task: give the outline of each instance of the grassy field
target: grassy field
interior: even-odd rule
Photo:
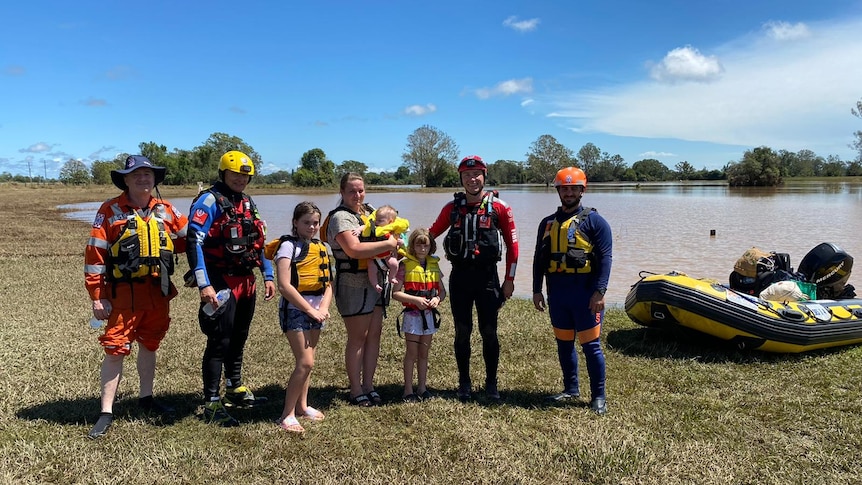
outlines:
[[[511,301],[502,309],[500,330],[503,347],[500,374],[503,405],[492,407],[481,399],[462,405],[455,397],[456,374],[452,350],[452,328],[448,309],[431,351],[430,387],[440,397],[424,403],[401,404],[403,341],[396,335],[393,314],[386,322],[377,383],[388,405],[366,410],[348,406],[343,357],[345,334],[342,321],[334,316],[323,333],[309,401],[328,415],[325,421],[308,425],[303,439],[280,431],[272,422],[280,414],[285,384],[293,364],[288,345],[278,328],[275,302],[260,302],[246,353],[245,380],[257,393],[271,398],[266,407],[234,413],[243,426],[225,430],[201,422],[200,362],[204,341],[196,322],[197,293],[186,288],[174,302],[172,327],[159,353],[155,392],[178,409],[178,419],[170,424],[150,420],[137,411],[137,376],[133,360],[128,358],[114,425],[106,437],[94,442],[85,437],[97,411],[98,371],[103,353],[86,321],[91,317],[81,269],[89,225],[66,220],[54,209],[58,204],[105,199],[116,192],[108,188],[46,188],[0,185],[0,391],[0,483],[296,483],[349,484],[432,483],[748,484],[859,483],[862,442],[861,347],[786,356],[734,351],[691,336],[640,328],[618,310],[610,312],[603,334],[607,357],[609,414],[601,418],[589,412],[587,378],[581,361],[583,401],[564,406],[543,406],[543,396],[559,390],[560,373],[547,316],[536,312],[527,301]],[[474,334],[474,383],[483,381],[478,334]],[[194,189],[164,188],[165,197],[190,196]],[[181,260],[179,275],[188,266]]]

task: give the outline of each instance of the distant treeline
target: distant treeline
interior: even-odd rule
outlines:
[[[731,186],[778,186],[784,178],[862,176],[862,161],[841,161],[836,155],[822,157],[809,150],[795,152],[759,147],[746,151],[741,160],[728,162],[720,169],[697,169],[688,161],[677,162],[672,168],[653,158],[638,160],[629,166],[619,154],[612,155],[587,142],[577,153],[561,144],[551,135],[542,135],[529,147],[524,160],[488,160],[488,185],[518,184],[550,184],[557,170],[567,166],[578,166],[585,171],[590,182],[639,182],[693,180],[726,180]],[[409,135],[401,165],[394,171],[373,172],[362,162],[350,159],[335,165],[320,148],[310,149],[303,154],[296,169],[262,173],[263,161],[258,153],[240,138],[222,133],[214,133],[202,144],[189,150],[176,148],[171,151],[156,142],[139,143],[139,153],[148,157],[157,165],[168,167],[165,185],[208,184],[217,179],[217,169],[221,155],[230,150],[239,150],[250,156],[257,166],[253,183],[272,184],[286,184],[301,187],[322,187],[335,185],[343,172],[356,172],[362,174],[369,185],[394,185],[409,184],[433,187],[455,187],[459,185],[457,164],[461,155],[457,145],[447,134],[426,124]],[[66,184],[111,184],[110,172],[121,167],[128,154],[119,154],[114,160],[94,160],[88,167],[83,161],[70,159],[61,166],[59,180],[0,173],[0,182],[60,182]]]

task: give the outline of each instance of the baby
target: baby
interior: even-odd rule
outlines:
[[[404,238],[410,223],[405,219],[399,217],[396,209],[390,205],[382,205],[372,215],[375,227],[373,235],[370,221],[364,228],[359,236],[379,238],[398,237]],[[368,275],[369,281],[379,294],[384,289],[378,279],[379,270],[387,272],[387,276],[392,284],[396,284],[399,264],[399,256],[398,251],[388,251],[378,255],[374,259],[374,264],[368,264]]]

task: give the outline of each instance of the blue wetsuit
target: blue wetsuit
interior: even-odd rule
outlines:
[[[612,234],[608,222],[593,210],[583,219],[577,229],[592,245],[590,260],[590,271],[584,273],[550,272],[551,256],[549,229],[555,221],[562,223],[584,209],[581,205],[573,212],[566,213],[559,208],[555,213],[543,219],[539,225],[533,265],[533,294],[542,293],[543,279],[547,281],[547,304],[556,339],[559,360],[563,376],[564,393],[579,395],[578,372],[578,358],[574,343],[576,335],[584,353],[589,377],[592,398],[605,397],[605,361],[600,341],[600,333],[604,312],[594,313],[590,311],[589,305],[592,295],[600,288],[607,288],[612,264]]]

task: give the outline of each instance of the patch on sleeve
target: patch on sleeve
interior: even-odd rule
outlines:
[[[206,211],[202,209],[197,209],[192,217],[192,221],[197,224],[202,225],[204,224],[208,217],[208,215]]]
[[[100,213],[99,212],[96,216],[92,226],[97,229],[101,228],[101,227],[104,222],[104,218],[105,218],[104,214]]]

